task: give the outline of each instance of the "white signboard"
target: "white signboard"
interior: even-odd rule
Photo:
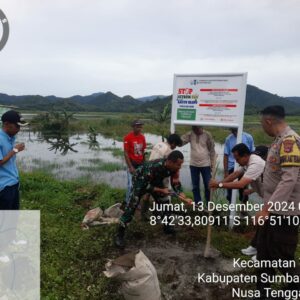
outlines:
[[[190,75],[174,75],[174,86],[172,108],[172,124],[206,125],[210,126],[231,127],[239,127],[243,122],[245,104],[246,88],[246,73],[239,73],[237,74],[212,74]]]
[[[174,81],[172,106],[171,129],[171,133],[175,132],[175,125],[199,125],[225,127],[234,127],[238,128],[237,143],[242,142],[242,136],[244,116],[247,79],[247,73],[229,73],[227,74],[206,74],[174,75]],[[230,227],[232,228],[235,214],[235,210],[230,211]],[[236,202],[236,194],[237,190],[232,190],[232,197],[231,202],[234,206]],[[235,162],[235,170],[237,165]]]

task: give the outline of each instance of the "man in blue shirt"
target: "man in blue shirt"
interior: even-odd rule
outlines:
[[[224,146],[224,157],[223,161],[224,169],[224,178],[225,178],[230,174],[234,172],[234,168],[235,160],[232,151],[233,147],[237,144],[237,128],[230,128],[231,134],[226,138]],[[241,143],[244,143],[249,149],[251,153],[255,150],[253,137],[249,134],[243,131],[242,135],[242,139]],[[244,196],[243,193],[244,189],[240,189],[242,190],[239,190],[239,195],[240,201],[246,201],[248,200],[248,196]],[[231,201],[232,190],[228,188],[227,192],[227,199],[230,203]]]
[[[24,150],[25,146],[23,143],[15,145],[15,136],[20,130],[20,126],[25,126],[28,124],[21,120],[21,116],[17,111],[11,110],[3,114],[1,118],[2,124],[2,128],[0,131],[0,210],[19,210],[19,175],[18,170],[16,164],[16,154]]]

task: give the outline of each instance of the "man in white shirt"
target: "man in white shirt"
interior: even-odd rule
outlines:
[[[177,147],[180,146],[178,147],[182,146],[182,141],[179,135],[175,134],[171,134],[167,139],[167,142],[160,142],[155,145],[152,150],[149,159],[150,161],[153,160],[165,158]]]
[[[211,188],[240,189],[250,184],[254,191],[258,193],[260,197],[263,197],[263,193],[261,177],[263,173],[265,165],[265,161],[259,156],[250,152],[249,148],[245,144],[241,143],[232,148],[232,152],[236,161],[241,165],[238,169],[228,176],[222,181],[211,180],[209,186]],[[242,178],[238,181],[234,181],[240,177]]]
[[[240,189],[246,187],[249,183],[253,189],[249,190],[245,190],[244,193],[248,194],[255,192],[263,199],[263,184],[262,186],[263,177],[262,176],[264,171],[265,165],[265,161],[263,158],[266,156],[268,148],[264,146],[258,146],[255,152],[251,153],[248,147],[245,144],[241,143],[233,147],[232,151],[234,158],[240,165],[238,169],[224,179],[223,181],[219,182],[215,180],[211,180],[209,185],[211,189],[212,188]],[[252,241],[250,247],[241,250],[244,255],[256,255],[257,252],[256,247],[256,243],[257,233]],[[234,181],[239,178],[241,179],[238,181]],[[254,256],[252,259],[256,259]]]

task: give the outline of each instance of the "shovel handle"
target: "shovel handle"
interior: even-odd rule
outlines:
[[[178,194],[174,192],[175,193],[173,193],[170,195],[176,197],[181,200],[187,204],[192,205],[192,202],[185,198],[186,197],[181,196]]]

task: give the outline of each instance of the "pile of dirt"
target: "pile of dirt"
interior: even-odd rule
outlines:
[[[212,257],[208,259],[203,257],[204,245],[200,243],[193,247],[180,244],[174,239],[161,234],[160,237],[150,241],[141,241],[136,245],[128,247],[125,251],[133,251],[138,248],[142,250],[156,268],[161,287],[162,295],[164,300],[209,300],[224,299],[222,300],[232,299],[231,292],[231,287],[221,284],[198,283],[198,274],[204,273],[209,274],[213,273],[220,274],[231,274],[237,271],[233,266],[233,260],[222,257],[217,250],[212,249]]]

